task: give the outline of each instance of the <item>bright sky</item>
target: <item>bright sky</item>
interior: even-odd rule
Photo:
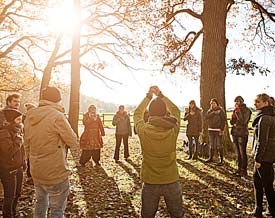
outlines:
[[[119,104],[138,104],[145,95],[151,85],[158,85],[165,95],[175,102],[178,106],[186,106],[191,99],[193,99],[199,104],[199,81],[193,81],[180,75],[168,75],[146,72],[130,72],[122,68],[116,67],[118,68],[106,68],[106,75],[114,75],[114,70],[116,75],[110,78],[118,78],[122,84],[110,84],[111,89],[106,87],[102,82],[92,76],[88,76],[82,79],[81,91],[83,94],[97,98],[107,102],[111,102]],[[226,84],[226,95],[227,107],[234,107],[234,98],[238,95],[242,95],[249,106],[253,106],[253,101],[256,95],[263,92],[275,96],[275,77],[274,73],[268,76],[263,76],[259,75],[253,76],[250,75],[246,76],[237,76],[229,74],[227,75]],[[273,72],[275,72],[275,66],[273,66]]]
[[[181,106],[186,106],[191,99],[194,99],[199,106],[199,81],[192,81],[182,75],[177,74],[171,75],[167,75],[151,71],[152,67],[150,63],[145,63],[137,60],[137,62],[133,64],[141,66],[149,71],[131,71],[113,61],[108,60],[109,64],[102,73],[108,78],[119,81],[121,84],[107,82],[109,88],[98,79],[86,73],[82,73],[82,77],[81,92],[86,95],[108,102],[119,104],[138,104],[145,95],[151,85],[158,85],[165,95],[166,95],[178,105]],[[234,104],[233,99],[238,95],[242,95],[249,106],[253,106],[253,102],[255,95],[263,92],[275,96],[275,64],[275,54],[271,55],[271,52],[265,54],[257,51],[251,54],[244,48],[240,48],[236,45],[230,46],[230,43],[227,52],[227,56],[237,58],[241,56],[247,57],[247,59],[255,61],[260,65],[269,68],[273,73],[267,77],[263,76],[239,76],[227,75],[226,84],[226,95],[227,107],[232,107]],[[56,16],[60,16],[60,10],[55,10],[51,11],[52,20],[49,22],[59,20],[61,23],[54,23],[53,28],[58,28],[63,23],[69,23],[65,16],[71,16],[71,8],[65,8],[62,15],[63,19],[64,20],[56,19]],[[195,47],[191,50],[199,59],[201,50],[201,41],[197,41]],[[232,33],[227,34],[231,37],[238,34]]]

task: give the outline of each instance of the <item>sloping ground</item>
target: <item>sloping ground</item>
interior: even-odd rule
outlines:
[[[108,135],[104,138],[105,146],[102,150],[101,161],[101,167],[93,167],[91,162],[84,168],[75,167],[80,157],[78,148],[71,153],[74,155],[69,155],[69,164],[72,169],[72,175],[70,176],[71,190],[66,211],[66,217],[108,217],[112,218],[119,217],[131,218],[140,217],[140,195],[141,183],[139,177],[139,173],[141,162],[141,153],[138,138],[135,136],[130,139],[130,160],[126,163],[121,150],[121,160],[118,164],[113,161],[115,143],[113,135]],[[177,153],[177,158],[180,174],[180,180],[182,184],[184,201],[185,217],[248,217],[245,212],[253,209],[253,203],[252,166],[250,166],[249,176],[244,178],[236,177],[232,175],[235,165],[234,161],[226,160],[226,164],[222,167],[218,167],[214,164],[205,165],[203,161],[185,160],[187,155],[183,154],[181,141],[179,141]],[[34,200],[34,194],[32,186],[25,183],[23,193],[19,207],[20,211],[20,217],[31,217]],[[156,217],[164,218],[168,216],[163,198],[160,203],[159,210]]]

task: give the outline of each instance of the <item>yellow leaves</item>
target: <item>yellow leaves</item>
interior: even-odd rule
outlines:
[[[26,90],[32,88],[35,84],[38,85],[38,80],[36,76],[30,71],[26,65],[20,66],[15,66],[8,61],[9,60],[1,59],[0,62],[0,91],[15,91]]]
[[[218,207],[219,206],[219,202],[215,199],[214,198],[213,202],[212,202],[214,206]]]

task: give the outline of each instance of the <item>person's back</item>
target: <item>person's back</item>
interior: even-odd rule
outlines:
[[[142,150],[143,158],[141,173],[141,177],[143,181],[153,184],[166,184],[171,182],[175,182],[178,178],[178,171],[176,163],[176,143],[179,131],[179,127],[177,124],[175,119],[166,117],[164,118],[154,116],[149,118],[149,122],[137,128],[137,132],[140,139],[141,146]]]
[[[135,111],[134,116],[134,124],[141,143],[142,153],[143,157],[141,171],[141,178],[143,182],[142,191],[142,217],[154,217],[157,210],[160,196],[164,196],[169,212],[172,217],[183,217],[182,200],[182,195],[181,186],[179,182],[179,176],[176,161],[176,143],[179,132],[180,122],[180,110],[167,97],[163,96],[158,87],[151,87],[147,96],[140,104]],[[153,94],[157,95],[158,97],[152,101],[149,107],[149,112],[150,116],[147,123],[144,122],[143,116],[147,106],[149,104]],[[167,116],[166,106],[172,116]]]
[[[63,108],[59,103],[61,100],[61,95],[59,90],[54,87],[48,87],[43,90],[42,97],[37,108],[32,109],[26,114],[25,125],[25,147],[26,153],[30,160],[30,167],[31,175],[33,179],[35,188],[36,200],[34,214],[34,218],[41,218],[46,217],[46,212],[49,204],[51,211],[51,217],[56,218],[63,217],[64,211],[66,207],[66,200],[69,193],[69,169],[68,171],[65,157],[66,155],[65,145],[71,147],[77,145],[77,138],[66,118],[63,113]]]
[[[41,101],[40,106],[32,110],[27,114],[25,122],[25,137],[28,142],[29,140],[29,156],[31,164],[31,174],[34,180],[38,181],[44,184],[56,184],[63,181],[69,175],[69,171],[66,169],[64,148],[65,150],[65,143],[71,146],[76,145],[76,137],[69,125],[65,125],[67,122],[63,113],[59,110],[62,107],[47,101]],[[53,165],[48,163],[52,163],[56,166],[53,167]]]

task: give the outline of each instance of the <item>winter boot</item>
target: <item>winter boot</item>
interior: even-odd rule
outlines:
[[[220,162],[216,165],[219,166],[223,166],[224,165],[223,156],[223,149],[219,149],[220,158]]]
[[[213,162],[214,150],[212,149],[210,149],[209,155],[209,159],[206,160],[205,163],[209,163]]]

